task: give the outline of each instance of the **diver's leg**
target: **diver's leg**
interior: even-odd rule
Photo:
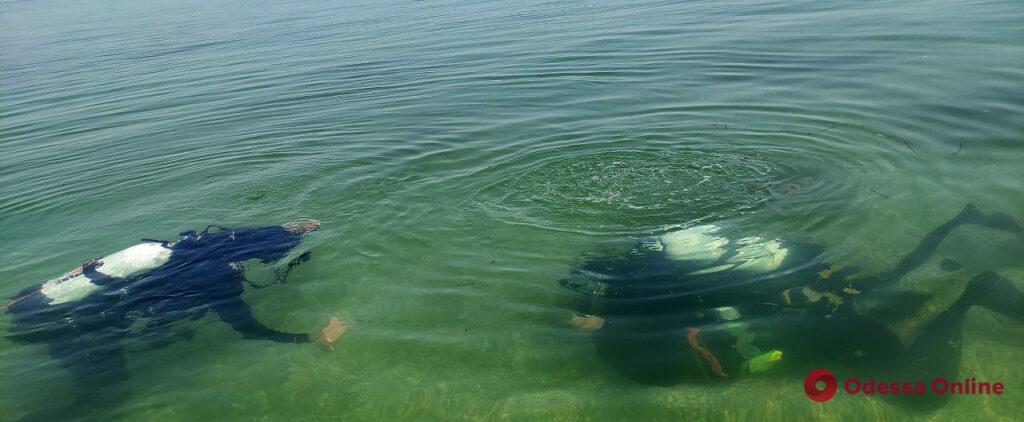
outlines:
[[[71,375],[75,387],[59,392],[60,396],[44,410],[39,411],[20,417],[21,421],[88,420],[108,420],[120,404],[130,398],[130,387],[125,381],[129,378],[126,368],[122,341],[124,334],[120,327],[110,327],[98,330],[85,330],[64,333],[65,335],[46,342],[50,355],[57,360]],[[65,400],[69,400],[67,404],[61,405]]]
[[[999,212],[980,217],[978,224],[994,229],[1009,232],[1024,237],[1024,228],[1008,214]]]
[[[1024,294],[1017,289],[1011,281],[993,272],[989,271],[978,275],[970,280],[965,291],[958,302],[964,302],[970,305],[977,305],[1007,317],[1019,320],[1024,320]]]
[[[983,214],[972,204],[968,203],[958,215],[928,233],[921,241],[916,248],[905,256],[901,260],[893,270],[876,276],[856,281],[856,285],[862,289],[871,290],[886,286],[899,279],[926,262],[933,254],[939,245],[953,230],[961,225],[971,223],[1024,236],[1024,229],[1010,216],[1003,213]]]
[[[903,258],[894,269],[887,273],[883,274],[881,278],[887,281],[892,281],[897,280],[926,262],[931,256],[940,244],[949,234],[954,229],[965,223],[977,222],[981,217],[980,211],[972,204],[967,204],[959,214],[950,220],[942,224],[927,234],[920,242],[917,247]]]
[[[310,335],[280,332],[266,327],[253,316],[250,308],[239,296],[218,302],[211,307],[223,321],[231,325],[233,329],[247,339],[258,339],[289,343],[305,343],[310,341]]]
[[[962,328],[965,314],[971,304],[965,300],[959,300],[925,326],[918,337],[907,348],[900,362],[898,377],[927,380],[938,378],[955,379],[958,375],[961,361],[962,343]],[[898,403],[922,410],[929,411],[942,406],[949,400],[949,395],[930,395],[903,397]]]
[[[992,272],[986,272],[976,276],[969,281],[966,289],[958,300],[926,326],[908,349],[902,366],[908,375],[918,376],[954,378],[958,375],[961,361],[962,341],[962,328],[967,310],[976,305],[1008,317],[1024,321],[1024,295],[1008,280]],[[944,395],[936,398],[913,400],[912,404],[925,407],[935,407],[945,402]]]
[[[94,392],[111,387],[127,379],[128,375],[125,369],[125,360],[123,355],[122,334],[117,330],[112,328],[105,330],[74,334],[47,342],[50,355],[59,360],[64,367],[69,370],[76,384],[84,391]]]

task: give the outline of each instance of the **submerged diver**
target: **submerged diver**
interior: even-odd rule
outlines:
[[[183,232],[177,242],[150,240],[99,259],[92,260],[59,278],[25,289],[13,298],[6,307],[13,320],[9,337],[16,342],[46,344],[51,355],[70,371],[75,382],[85,390],[95,391],[115,384],[127,378],[123,353],[124,340],[131,338],[147,340],[149,344],[174,341],[170,324],[187,318],[198,319],[210,309],[244,338],[289,343],[318,342],[331,348],[348,326],[332,317],[325,327],[311,334],[282,332],[266,327],[257,320],[241,297],[246,281],[240,262],[256,259],[266,264],[279,260],[300,244],[304,234],[319,230],[318,220],[301,220],[287,225],[251,228],[193,231]],[[288,263],[278,274],[278,282],[283,282],[289,271],[309,257],[308,251]]]
[[[727,229],[712,225],[696,226],[657,237],[639,239],[627,254],[587,259],[560,283],[577,293],[576,315],[568,322],[577,328],[590,332],[598,354],[620,373],[638,382],[655,385],[672,385],[685,380],[732,379],[745,374],[786,369],[801,376],[824,363],[887,374],[943,375],[955,378],[959,365],[960,327],[966,311],[974,304],[1017,320],[1024,320],[1024,295],[1008,280],[988,271],[971,278],[959,299],[923,329],[913,342],[906,347],[888,327],[859,313],[854,299],[872,296],[926,262],[949,232],[964,224],[974,224],[1008,232],[1024,242],[1024,229],[1006,214],[983,214],[969,203],[956,217],[933,230],[891,271],[865,278],[849,278],[856,270],[831,270],[821,247],[782,240],[729,236]],[[904,294],[894,306],[910,308],[922,302]],[[946,259],[941,268],[947,271],[959,269],[959,263]]]

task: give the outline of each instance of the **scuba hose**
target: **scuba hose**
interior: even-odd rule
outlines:
[[[295,258],[289,261],[283,269],[277,269],[275,272],[275,277],[274,281],[267,284],[261,285],[255,283],[243,277],[247,284],[256,289],[261,289],[273,286],[279,284],[286,284],[287,277],[292,270],[300,264],[309,260],[312,252],[306,251]]]

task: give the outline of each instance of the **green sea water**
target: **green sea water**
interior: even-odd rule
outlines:
[[[196,337],[158,350],[131,344],[125,398],[118,405],[81,415],[93,420],[763,420],[1013,419],[1024,412],[1024,323],[977,307],[968,312],[963,328],[961,374],[1005,383],[1004,396],[963,396],[926,413],[883,398],[841,395],[821,405],[806,399],[800,377],[765,375],[725,382],[695,382],[653,388],[624,378],[598,357],[588,335],[567,326],[573,293],[556,283],[585,255],[607,243],[717,221],[763,236],[799,237],[826,247],[836,267],[856,266],[868,274],[891,269],[924,235],[968,204],[1024,219],[1024,4],[1016,0],[796,1],[477,2],[53,1],[0,2],[0,297],[59,275],[87,260],[133,245],[140,237],[174,239],[180,231],[215,224],[246,226],[280,224],[302,216],[321,219],[324,227],[305,242],[313,257],[283,285],[244,293],[259,320],[274,328],[309,332],[331,314],[354,323],[333,352],[315,346],[246,341],[214,317],[180,323]],[[956,299],[972,275],[992,270],[1024,289],[1024,245],[1003,232],[965,225],[942,244],[935,258],[903,279],[899,288],[929,295],[926,306],[890,328],[907,342]],[[41,345],[21,345],[0,338],[0,420],[13,420],[40,409],[68,405],[77,387]],[[964,268],[950,273],[939,268],[941,257],[957,260]]]

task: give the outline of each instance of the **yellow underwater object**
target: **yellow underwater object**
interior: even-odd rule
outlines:
[[[750,359],[744,364],[746,371],[752,374],[755,374],[767,371],[776,366],[781,360],[783,356],[783,352],[779,350],[773,350]]]

